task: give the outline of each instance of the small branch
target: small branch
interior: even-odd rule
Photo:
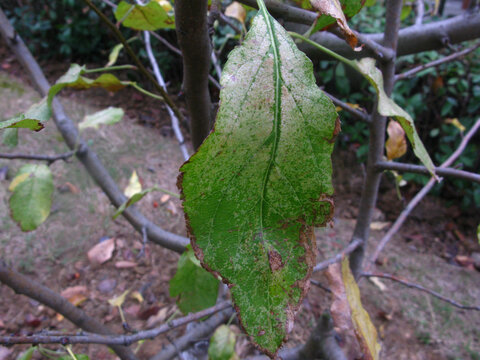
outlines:
[[[219,15],[219,19],[218,19],[220,22],[229,26],[238,34],[242,34],[242,30],[236,26],[236,25],[229,17],[224,14],[220,12]]]
[[[424,4],[424,0],[416,0],[415,3],[415,9],[416,15],[415,24],[416,26],[420,26],[422,25],[425,9]]]
[[[457,59],[465,56],[480,47],[480,41],[472,47],[465,49],[461,51],[455,52],[447,56],[437,60],[428,63],[423,65],[418,66],[410,70],[395,76],[395,81],[401,80],[407,78],[409,78],[422,71],[428,68],[434,67]]]
[[[91,0],[84,0],[87,4],[101,19],[110,29],[114,34],[119,41],[123,44],[124,48],[136,65],[141,73],[152,83],[156,90],[160,93],[164,100],[167,104],[172,110],[180,121],[183,121],[183,115],[160,84],[156,81],[152,74],[148,71],[140,60],[136,55],[118,28],[93,4]]]
[[[480,311],[480,306],[473,306],[463,305],[434,291],[426,288],[418,284],[413,283],[390,274],[380,273],[370,273],[366,272],[361,274],[364,277],[375,277],[387,279],[397,282],[410,288],[413,288],[421,291],[433,296],[458,308],[465,310],[469,310]]]
[[[206,320],[195,324],[192,330],[188,332],[181,337],[173,340],[172,344],[166,347],[154,356],[149,359],[151,360],[166,360],[170,359],[176,355],[177,349],[181,351],[189,347],[196,341],[209,336],[218,326],[226,322],[234,312],[232,308],[227,308],[212,316]]]
[[[75,155],[75,151],[70,151],[62,154],[52,155],[34,155],[14,153],[12,154],[0,153],[0,158],[7,159],[21,159],[30,160],[43,161],[47,161],[48,165],[50,165],[56,161],[59,160],[67,161],[68,159],[74,155]]]
[[[392,170],[402,172],[406,172],[430,175],[430,171],[425,167],[420,165],[408,164],[401,163],[390,161],[381,161],[376,164],[376,168],[380,171],[387,170]],[[480,183],[480,174],[475,173],[453,168],[447,168],[435,167],[435,173],[441,176],[446,176],[465,180]]]
[[[367,113],[364,112],[354,108],[341,100],[330,94],[324,91],[324,92],[332,101],[335,105],[340,107],[344,110],[348,112],[360,120],[368,123],[371,122],[370,117]]]
[[[175,328],[200,319],[213,314],[232,306],[229,302],[224,302],[196,313],[193,313],[181,318],[173,320],[167,323],[152,329],[139,331],[137,333],[129,335],[120,334],[116,335],[102,335],[95,333],[85,333],[77,335],[61,336],[52,336],[39,334],[24,336],[0,336],[0,344],[10,345],[15,344],[92,344],[119,345],[128,346],[141,340],[152,339],[161,334],[169,331]]]
[[[431,178],[428,182],[415,196],[408,204],[398,217],[395,222],[378,244],[372,256],[370,257],[368,267],[375,263],[380,253],[393,236],[393,235],[397,233],[407,218],[416,206],[428,193],[436,183],[436,179]],[[475,133],[480,127],[480,118],[479,118],[462,140],[459,146],[456,150],[439,168],[446,168],[454,163],[464,150],[468,143]]]
[[[359,239],[356,239],[350,243],[347,247],[335,256],[320,263],[319,263],[314,267],[313,272],[316,272],[321,271],[325,269],[329,266],[335,263],[342,261],[343,258],[351,253],[360,246],[362,245],[363,241]]]
[[[59,313],[74,324],[82,329],[100,334],[104,334],[108,335],[112,333],[109,328],[98,322],[93,318],[89,317],[85,312],[72,304],[66,299],[44,286],[35,282],[10,268],[0,259],[0,282],[11,288],[18,294],[22,294],[47,306]],[[122,360],[137,360],[137,358],[131,350],[119,344],[111,347]],[[7,345],[17,343],[7,340],[8,337],[0,337],[0,343]],[[64,344],[63,340],[56,343]],[[60,340],[64,336],[58,336]]]

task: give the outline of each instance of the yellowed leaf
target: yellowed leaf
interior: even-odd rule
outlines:
[[[97,244],[88,251],[87,256],[89,260],[92,264],[96,264],[99,265],[104,263],[112,258],[113,252],[115,249],[115,238],[111,238]]]
[[[108,302],[111,306],[116,307],[120,307],[125,301],[127,295],[128,295],[130,291],[129,289],[125,291],[120,295],[118,296],[108,300]]]
[[[377,341],[377,332],[375,327],[371,321],[369,314],[363,307],[361,301],[359,288],[354,278],[349,266],[349,262],[346,257],[342,262],[342,275],[348,302],[351,310],[352,318],[356,336],[366,360],[368,359],[377,360],[379,359],[380,345]]]
[[[457,119],[459,118],[447,118],[445,121],[445,123],[450,124],[454,126],[458,129],[463,133],[466,129],[464,125]]]
[[[124,193],[127,198],[131,198],[134,194],[139,193],[142,191],[142,186],[140,182],[137,174],[135,170],[134,170],[130,178],[128,186],[125,189]]]
[[[226,8],[225,13],[226,16],[231,17],[236,19],[243,24],[245,23],[246,16],[247,14],[245,8],[238,2],[234,1]]]
[[[388,138],[385,145],[387,155],[387,159],[390,160],[398,158],[402,156],[406,153],[407,147],[406,141],[405,132],[399,123],[391,119],[387,128]]]
[[[28,178],[31,174],[32,173],[26,172],[14,177],[8,188],[9,191],[13,192],[17,186]]]
[[[386,222],[376,221],[378,222],[373,222],[370,224],[370,228],[373,230],[381,230],[385,228],[390,225],[390,222]]]
[[[374,277],[368,277],[369,281],[373,283],[376,286],[382,291],[385,291],[387,288],[385,284],[378,278]]]
[[[166,194],[162,195],[162,196],[160,200],[162,204],[166,202],[170,199],[170,195]]]
[[[131,293],[130,297],[134,298],[135,299],[140,303],[141,303],[145,300],[144,299],[142,295],[139,291],[135,291]]]
[[[61,292],[61,296],[69,300],[71,298],[80,294],[83,295],[87,294],[88,291],[87,290],[86,286],[73,286],[65,289]]]
[[[174,9],[168,0],[157,0],[157,1],[162,8],[167,12],[171,11]]]
[[[355,50],[360,50],[356,48],[358,40],[356,36],[353,32],[349,27],[341,6],[339,0],[309,0],[314,9],[318,11],[321,14],[328,15],[335,19],[343,34],[348,44]]]

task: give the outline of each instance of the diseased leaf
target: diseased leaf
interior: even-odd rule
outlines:
[[[202,310],[215,305],[218,293],[219,280],[200,266],[199,262],[190,246],[188,246],[186,251],[182,254],[179,260],[176,274],[170,281],[170,296],[174,297],[178,296],[177,305],[180,310],[185,314]]]
[[[337,23],[343,34],[347,42],[352,48],[356,47],[358,41],[356,36],[349,27],[344,13],[342,7],[342,5],[339,0],[310,0],[311,4],[315,10],[319,11],[319,17],[314,27],[314,32],[322,28],[318,26],[318,22],[322,20],[322,16],[327,16],[333,19]],[[360,6],[359,11],[361,7],[361,2],[356,1],[352,3],[358,5],[360,2]]]
[[[141,192],[142,190],[142,186],[135,170],[132,173],[131,177],[130,177],[128,186],[125,188],[124,192],[125,196],[129,198],[136,194]],[[137,201],[141,199],[141,198],[137,200]]]
[[[27,164],[22,166],[8,188],[14,192],[10,198],[10,206],[12,217],[20,226],[23,231],[30,231],[35,229],[46,220],[50,212],[53,191],[54,187],[52,174],[48,166],[41,164],[37,165],[33,164]]]
[[[46,97],[39,102],[33,105],[24,113],[2,122],[0,122],[0,129],[9,128],[26,128],[35,131],[39,131],[43,129],[45,124],[50,118],[52,113],[47,103]]]
[[[175,22],[174,17],[170,16],[166,10],[156,1],[151,1],[144,5],[132,5],[122,0],[118,5],[115,11],[115,17],[117,21],[122,21],[122,25],[137,30],[141,30],[154,31],[160,29],[175,28]]]
[[[245,8],[238,2],[234,0],[225,10],[225,14],[226,16],[234,18],[240,22],[240,23],[245,24],[246,15],[247,15]]]
[[[404,130],[411,144],[415,154],[437,180],[438,178],[436,174],[435,175],[434,165],[419,136],[415,128],[413,119],[410,115],[385,94],[383,83],[383,77],[381,71],[375,67],[375,60],[371,58],[363,58],[359,61],[352,61],[351,63],[358,71],[362,73],[376,90],[378,97],[378,103],[377,107],[380,114],[387,117],[392,117],[397,120]]]
[[[236,337],[234,332],[226,325],[220,325],[215,331],[210,341],[208,352],[208,360],[238,360],[238,356],[236,355],[235,350]]]
[[[390,120],[387,128],[388,138],[385,145],[387,155],[387,159],[390,160],[398,158],[402,156],[406,153],[407,149],[405,134],[405,132],[403,129],[396,121]]]
[[[79,130],[83,130],[87,128],[91,128],[98,129],[100,125],[109,125],[114,124],[121,121],[124,115],[123,109],[119,108],[112,107],[108,107],[107,109],[102,110],[90,115],[85,116],[82,122],[78,123]]]
[[[268,13],[261,2],[261,7],[243,44],[231,53],[225,66],[221,81],[220,106],[214,130],[191,159],[182,166],[178,184],[183,194],[183,205],[193,247],[204,267],[220,275],[229,285],[243,328],[266,353],[273,357],[293,326],[294,315],[308,289],[308,279],[315,261],[316,246],[312,236],[314,226],[324,226],[333,215],[331,154],[335,137],[340,129],[335,108],[331,102],[316,86],[311,62],[298,49],[287,33]]]
[[[310,8],[315,8],[317,10],[325,8],[338,8],[338,5],[333,6],[333,2],[338,3],[339,1],[340,8],[339,6],[340,11],[343,15],[343,17],[337,12],[329,12],[320,11],[319,15],[313,28],[312,34],[320,30],[324,30],[331,25],[334,24],[340,20],[339,26],[344,26],[348,27],[346,20],[352,17],[358,13],[362,8],[364,4],[364,0],[310,0],[312,7]],[[351,32],[350,28],[347,30]],[[354,47],[351,43],[350,46]],[[356,38],[355,40],[354,39],[356,45]]]
[[[346,354],[347,358],[361,358],[367,360],[379,360],[380,346],[377,341],[377,332],[371,320],[369,315],[363,307],[360,298],[360,292],[349,266],[349,261],[346,257],[341,264],[337,263],[330,266],[327,271],[327,275],[332,293],[334,298],[330,309],[336,330],[342,337],[345,343],[344,350]]]
[[[7,146],[7,147],[12,148],[16,147],[18,144],[18,128],[8,128],[3,131],[2,138],[2,143]]]

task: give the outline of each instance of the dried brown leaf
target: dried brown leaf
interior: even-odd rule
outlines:
[[[238,2],[234,1],[226,8],[225,13],[226,16],[234,18],[243,24],[245,23],[246,16],[247,14],[245,8]]]
[[[388,138],[385,145],[388,160],[396,159],[402,156],[406,153],[407,147],[406,141],[405,132],[399,123],[391,119],[387,128]]]
[[[99,243],[90,249],[87,254],[89,260],[92,264],[96,264],[100,265],[112,258],[113,252],[115,249],[115,238],[111,238],[106,240]]]

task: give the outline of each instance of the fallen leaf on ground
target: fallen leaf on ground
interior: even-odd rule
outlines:
[[[135,299],[140,303],[141,303],[145,300],[144,299],[142,295],[139,291],[134,291],[130,296],[130,297]]]
[[[115,248],[115,238],[111,238],[97,244],[89,250],[87,254],[89,261],[93,264],[102,264],[111,259]]]
[[[369,281],[373,283],[376,286],[382,291],[385,291],[387,287],[386,286],[379,278],[373,277],[369,277]]]
[[[170,199],[170,195],[166,194],[162,195],[162,196],[160,200],[162,204],[166,202]]]
[[[136,262],[128,261],[117,261],[115,264],[115,268],[121,269],[130,268],[136,267],[138,265]]]
[[[374,230],[381,230],[385,228],[390,225],[390,222],[383,222],[377,221],[379,222],[372,222],[370,226],[371,229]]]
[[[163,323],[173,314],[175,310],[175,306],[170,306],[172,307],[165,307],[161,309],[160,310],[156,315],[152,316],[147,320],[146,327],[147,329],[150,328],[154,327]]]
[[[108,302],[111,306],[116,307],[120,307],[125,301],[126,296],[127,296],[130,291],[129,289],[125,291],[120,295],[118,296],[108,300]]]

